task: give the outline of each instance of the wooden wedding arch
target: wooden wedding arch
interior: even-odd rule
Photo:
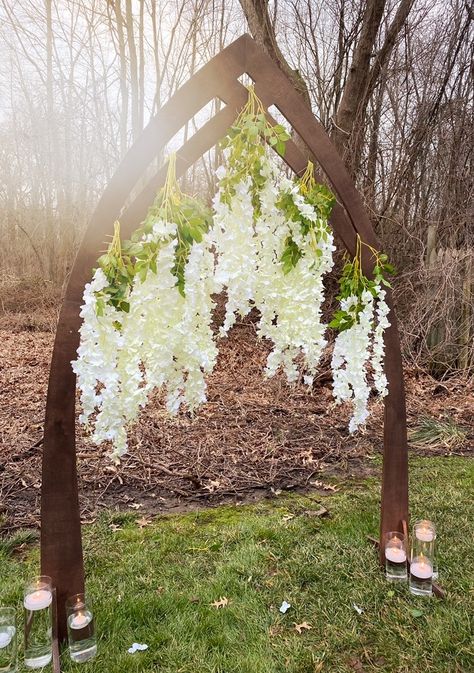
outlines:
[[[74,264],[60,314],[51,366],[47,399],[42,470],[41,535],[41,569],[43,574],[51,576],[57,592],[59,638],[65,637],[64,603],[67,596],[84,591],[84,573],[76,464],[75,433],[75,378],[70,363],[75,358],[79,340],[80,312],[83,290],[115,220],[120,218],[122,234],[127,238],[143,219],[166,175],[166,166],[162,167],[133,201],[128,203],[132,191],[169,140],[211,100],[220,99],[225,105],[177,151],[177,175],[181,175],[224,136],[247,99],[247,91],[238,79],[245,73],[254,81],[256,92],[266,107],[276,106],[313,154],[331,184],[338,200],[331,217],[332,227],[350,253],[354,255],[357,232],[371,247],[380,248],[359,195],[340,157],[323,129],[289,80],[249,35],[243,35],[213,59],[190,79],[158,112],[129,151],[105,191],[92,217]],[[389,394],[385,399],[384,444],[380,534],[393,530],[404,530],[408,517],[408,479],[406,413],[401,353],[395,313],[392,308],[390,315],[391,326],[386,332],[386,373],[389,383]],[[297,175],[306,169],[306,159],[294,143],[288,141],[285,161]],[[363,263],[365,274],[369,275],[373,265],[368,248],[364,248]],[[387,299],[392,307],[391,292]]]

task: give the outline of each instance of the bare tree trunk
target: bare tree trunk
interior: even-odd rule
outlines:
[[[376,38],[380,27],[385,6],[387,0],[367,0],[360,37],[357,43],[340,104],[337,110],[332,137],[342,156],[345,156],[348,145],[362,101],[365,97],[370,73],[370,62],[373,54]]]
[[[54,184],[52,179],[55,174],[55,158],[54,153],[56,149],[55,135],[54,106],[53,54],[53,42],[54,38],[52,24],[52,0],[45,0],[46,18],[46,62],[47,68],[46,87],[48,146],[47,157],[48,155],[48,172],[50,180]],[[54,281],[56,274],[56,236],[54,218],[53,196],[52,184],[45,192],[45,211],[46,225],[45,230],[48,255],[48,262],[47,266],[49,279]]]
[[[124,26],[124,21],[121,6],[121,0],[113,0],[113,7],[115,15],[119,57],[120,63],[120,85],[121,99],[120,122],[120,154],[123,158],[126,152],[128,144],[128,109],[129,101],[127,77],[127,62],[125,45]]]
[[[144,127],[145,97],[145,51],[144,47],[145,37],[144,12],[145,6],[145,0],[140,0],[139,29],[139,76],[139,120],[138,120],[140,132]]]
[[[130,68],[130,82],[131,104],[132,134],[133,140],[136,140],[141,130],[140,123],[140,101],[139,88],[138,65],[134,29],[134,25],[132,8],[132,4],[131,0],[126,0],[126,26]]]
[[[239,0],[247,20],[250,32],[256,41],[269,55],[280,68],[291,80],[310,108],[311,102],[307,85],[299,71],[292,68],[283,55],[277,43],[275,32],[275,28],[270,17],[268,9],[269,4],[268,0]]]
[[[407,19],[415,0],[401,0],[395,16],[387,31],[383,44],[378,53],[374,53],[377,38],[382,22],[386,0],[368,0],[364,14],[360,36],[358,40],[345,84],[341,101],[335,116],[332,137],[341,154],[345,159],[354,176],[357,172],[364,138],[365,119],[367,107],[372,94],[378,82],[384,67],[391,55],[399,34]]]

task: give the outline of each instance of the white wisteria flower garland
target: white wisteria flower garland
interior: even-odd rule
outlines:
[[[73,366],[81,393],[82,412],[80,421],[92,428],[92,439],[97,445],[107,440],[113,444],[112,458],[118,459],[127,451],[127,428],[137,417],[153,389],[163,387],[166,391],[166,407],[170,413],[176,413],[184,403],[191,411],[206,399],[206,374],[212,371],[217,357],[215,338],[210,325],[214,306],[212,296],[217,288],[214,275],[214,259],[206,212],[191,199],[180,194],[174,175],[174,162],[172,158],[166,186],[149,213],[146,222],[130,242],[121,245],[118,225],[108,252],[99,261],[102,265],[95,271],[93,281],[85,287],[78,357]]]
[[[213,201],[213,215],[198,200],[181,194],[175,178],[175,158],[171,156],[167,180],[145,220],[129,241],[121,242],[118,222],[113,239],[85,291],[77,361],[72,362],[81,394],[82,413],[79,420],[90,428],[94,443],[111,442],[115,461],[127,451],[127,432],[155,389],[163,390],[168,412],[175,415],[183,406],[191,411],[206,400],[206,376],[213,370],[217,357],[217,336],[211,328],[215,294],[225,289],[227,295],[225,317],[218,335],[225,337],[239,316],[246,316],[253,307],[259,311],[257,334],[272,343],[265,370],[267,377],[282,369],[290,383],[300,379],[311,386],[327,340],[322,315],[325,276],[333,267],[334,237],[327,222],[335,199],[328,189],[315,183],[312,163],[300,180],[287,179],[269,153],[268,144],[283,156],[289,135],[281,125],[269,126],[261,103],[250,89],[249,100],[224,143],[224,165],[217,169],[218,189]],[[384,331],[389,325],[385,291],[380,287],[390,269],[386,256],[376,254],[375,281],[368,281],[360,272],[360,240],[354,261],[346,263],[341,281],[340,308],[330,325],[338,330],[333,353],[334,393],[337,402],[352,401],[354,412],[349,425],[352,432],[365,422],[370,391],[369,372],[381,397],[388,391],[384,369]]]
[[[384,342],[384,332],[390,325],[388,320],[389,308],[385,300],[386,293],[381,284],[389,285],[384,274],[393,273],[393,267],[388,263],[386,255],[380,255],[371,247],[371,251],[376,260],[374,271],[374,280],[369,280],[362,272],[361,252],[362,244],[358,235],[356,254],[353,260],[345,265],[340,283],[341,291],[339,297],[340,307],[330,325],[340,331],[335,340],[331,364],[333,375],[333,392],[336,403],[351,402],[353,407],[353,414],[349,423],[349,431],[353,432],[365,423],[369,415],[368,402],[371,389],[368,376],[373,376],[373,385],[382,399],[388,392],[388,384],[383,366],[385,349]]]
[[[267,360],[266,375],[273,376],[281,367],[290,382],[295,382],[303,373],[306,384],[311,385],[322,353],[327,342],[325,338],[326,326],[321,321],[321,307],[324,300],[323,278],[333,266],[334,240],[327,221],[334,201],[332,194],[324,186],[316,184],[311,162],[301,180],[292,181],[284,177],[269,153],[267,145],[257,140],[264,137],[282,155],[288,135],[283,127],[268,125],[261,103],[251,91],[247,104],[225,143],[225,165],[218,168],[219,188],[214,200],[217,262],[216,279],[227,291],[226,313],[221,332],[226,335],[238,315],[245,316],[254,306],[259,312],[258,335],[274,343]]]

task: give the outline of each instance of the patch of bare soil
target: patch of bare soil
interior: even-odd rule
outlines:
[[[127,509],[134,506],[142,512],[174,511],[227,500],[240,501],[285,489],[324,488],[324,479],[329,474],[343,479],[358,474],[373,474],[369,458],[382,450],[383,404],[372,402],[372,414],[365,432],[350,436],[347,429],[348,411],[334,405],[331,392],[331,380],[327,361],[311,393],[304,386],[289,387],[281,375],[267,381],[262,374],[269,346],[256,340],[254,322],[250,318],[235,327],[228,339],[221,342],[218,364],[209,381],[208,401],[193,418],[184,413],[173,419],[168,417],[157,395],[148,406],[131,434],[130,452],[117,469],[108,459],[106,449],[94,447],[78,426],[77,449],[81,503],[84,520],[92,519],[99,508],[105,506]],[[19,317],[16,327],[0,323],[0,521],[7,529],[38,525],[43,424],[49,364],[54,337],[51,332],[25,330]],[[406,375],[409,426],[414,427],[421,416],[448,417],[468,429],[464,442],[455,449],[457,454],[471,453],[474,443],[474,399],[471,390],[460,379],[441,384],[419,372],[408,371]],[[453,453],[452,448],[438,444],[428,452]]]

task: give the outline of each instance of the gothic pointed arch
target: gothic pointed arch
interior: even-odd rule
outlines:
[[[349,253],[354,254],[357,234],[373,248],[380,248],[362,201],[341,159],[326,133],[288,79],[248,35],[243,35],[214,58],[198,72],[161,108],[126,155],[102,196],[90,221],[73,266],[59,318],[51,365],[47,398],[42,470],[41,537],[41,573],[51,576],[56,587],[60,638],[65,636],[64,602],[67,596],[84,591],[84,577],[75,447],[75,378],[70,363],[74,359],[79,341],[80,311],[83,290],[115,220],[120,218],[123,235],[128,235],[144,217],[148,207],[165,178],[167,166],[162,166],[140,191],[137,187],[171,138],[211,100],[217,98],[225,104],[218,113],[182,145],[177,154],[177,175],[181,175],[224,136],[246,101],[247,91],[238,79],[245,73],[254,81],[256,92],[267,108],[275,106],[310,150],[330,184],[338,200],[331,217],[332,227]],[[386,373],[389,383],[389,393],[385,400],[383,473],[380,533],[402,529],[408,518],[408,477],[406,415],[401,352],[391,293],[386,296],[391,309],[391,326],[386,332]],[[289,141],[284,160],[296,174],[301,174],[306,167],[306,159],[296,144]],[[370,252],[365,248],[363,258],[364,273],[370,275],[371,267]],[[137,196],[130,202],[130,194],[136,192]]]

